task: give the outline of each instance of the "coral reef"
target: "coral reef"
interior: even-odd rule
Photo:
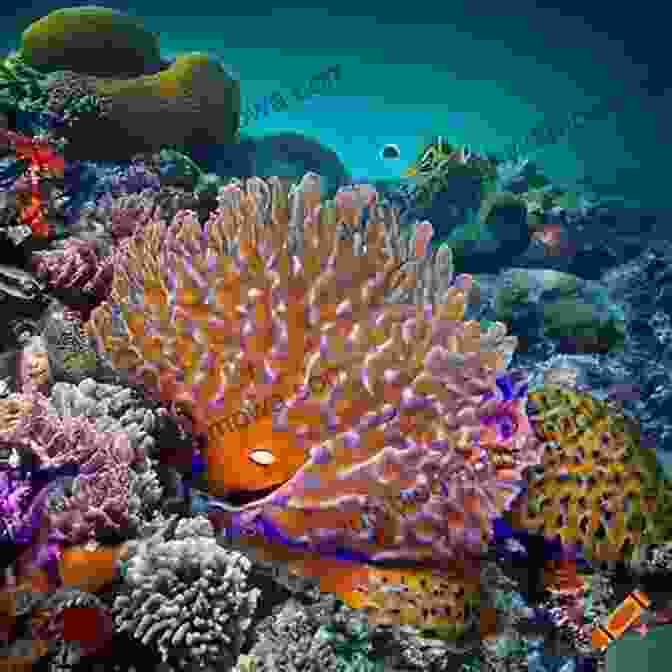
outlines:
[[[114,617],[119,630],[130,632],[133,637],[158,648],[164,661],[169,661],[179,669],[187,669],[194,664],[212,669],[216,666],[231,667],[239,655],[258,600],[258,590],[246,588],[250,562],[241,553],[226,551],[217,545],[212,528],[206,519],[181,520],[175,530],[173,539],[165,540],[161,532],[143,541],[135,543],[125,570],[126,594],[119,595],[114,602]]]
[[[289,198],[279,181],[248,180],[244,188],[235,182],[220,191],[220,206],[202,230],[191,212],[178,213],[169,225],[157,220],[134,233],[118,255],[111,300],[95,310],[87,326],[114,366],[158,397],[178,405],[208,437],[205,453],[210,491],[255,490],[281,485],[272,495],[238,511],[230,522],[232,530],[270,530],[315,550],[344,545],[370,559],[403,558],[437,561],[468,551],[479,552],[491,533],[490,520],[514,499],[522,469],[539,458],[524,411],[525,383],[518,374],[496,377],[516,342],[497,324],[482,334],[478,324],[461,322],[470,279],[462,276],[453,287],[449,252],[445,247],[430,254],[423,228],[404,247],[395,232],[394,212],[375,205],[375,190],[340,191],[334,205],[319,206],[321,191],[318,177],[308,173]],[[279,415],[261,418],[225,436],[220,422],[255,398],[260,403],[278,397],[286,400]],[[318,394],[304,388],[312,376],[336,369],[339,378]],[[260,448],[271,456],[260,463],[254,458]],[[370,208],[366,224],[362,218],[364,206]]]
[[[100,372],[99,359],[91,341],[85,332],[83,323],[79,314],[54,301],[50,305],[42,316],[41,325],[41,332],[53,376],[57,380],[79,383],[85,378]],[[106,272],[109,267],[102,266],[95,269],[89,266],[79,267],[80,274],[77,282],[72,282],[72,284],[83,284],[85,288],[95,288],[100,279],[104,285]],[[71,284],[72,276],[68,277],[60,274],[58,267],[48,264],[46,270],[52,270],[59,274],[52,279],[55,283],[60,281],[66,284]],[[54,258],[49,258],[45,261],[50,262]],[[92,278],[89,273],[96,273]],[[57,258],[63,259],[58,254]],[[83,280],[88,281],[84,285]]]
[[[109,293],[113,273],[111,266],[100,259],[94,242],[73,238],[69,238],[60,245],[48,251],[35,253],[31,260],[37,276],[52,290],[75,290],[94,299],[103,300]]]
[[[655,452],[641,445],[639,431],[634,422],[588,394],[555,385],[548,385],[530,394],[530,400],[536,409],[533,418],[535,429],[546,443],[541,465],[543,471],[532,476],[526,493],[512,509],[512,518],[517,526],[540,532],[550,537],[558,535],[567,547],[581,546],[589,557],[604,561],[630,558],[642,545],[659,543],[670,535],[670,508],[672,504],[672,490],[656,459]]]
[[[144,28],[140,22],[132,16],[105,7],[85,6],[55,10],[30,25],[21,35],[21,52],[25,60],[30,66],[45,71],[66,70],[104,77],[120,76],[133,77],[157,71],[162,66],[157,36]]]
[[[231,77],[218,61],[203,53],[179,55],[169,67],[155,74],[129,78],[97,78],[87,81],[87,86],[92,86],[96,97],[105,101],[103,116],[89,116],[64,128],[62,132],[68,143],[68,156],[72,158],[127,161],[138,153],[158,151],[167,145],[187,152],[191,147],[219,145],[232,142],[238,129],[240,106],[240,83]],[[157,115],[161,117],[162,124],[155,123]]]
[[[68,383],[57,383],[52,387],[50,400],[61,417],[84,417],[93,423],[97,431],[111,433],[123,432],[127,437],[131,447],[138,455],[147,456],[139,460],[129,472],[128,512],[130,529],[137,530],[143,523],[154,516],[161,502],[163,488],[155,469],[156,461],[150,457],[158,452],[154,435],[159,415],[145,405],[134,391],[115,385],[98,383],[87,377],[76,386]]]
[[[478,209],[467,213],[464,224],[459,225],[444,238],[450,245],[454,255],[456,269],[461,272],[478,273],[494,273],[507,265],[510,259],[521,253],[528,247],[530,240],[526,210],[519,196],[506,192],[491,192],[483,197]]]
[[[13,190],[15,194],[19,223],[30,228],[34,236],[46,238],[54,235],[55,231],[54,225],[48,218],[51,203],[53,199],[54,185],[49,178],[62,178],[65,168],[64,160],[45,138],[29,137],[0,127],[0,137],[9,144],[17,159],[27,162],[24,172],[14,183]]]
[[[270,672],[276,669],[339,672],[372,671],[381,667],[373,665],[370,641],[368,641],[366,626],[348,608],[339,619],[339,607],[330,599],[309,607],[291,600],[278,608],[255,628],[248,665],[252,665],[255,672]],[[234,672],[244,672],[244,667],[241,660]],[[353,665],[353,658],[357,658],[360,666]],[[350,623],[348,617],[354,617]]]
[[[333,196],[339,187],[346,185],[350,180],[349,173],[336,153],[315,139],[301,133],[284,132],[266,134],[259,137],[242,137],[235,148],[235,155],[241,157],[240,161],[235,162],[231,165],[214,166],[219,174],[234,175],[240,178],[255,176],[265,178],[273,176],[288,178],[298,181],[308,172],[320,174],[324,180],[323,184],[326,195]],[[226,156],[221,162],[228,161]]]
[[[113,433],[98,432],[86,419],[66,416],[61,419],[44,396],[37,392],[29,397],[24,395],[13,398],[30,410],[19,415],[14,425],[2,430],[2,439],[18,446],[24,446],[35,454],[43,467],[57,467],[70,463],[79,465],[79,474],[70,486],[64,483],[60,484],[60,493],[52,498],[49,511],[50,531],[55,540],[79,543],[93,539],[104,532],[124,533],[129,523],[129,468],[144,457],[130,446],[127,436],[123,432]]]
[[[452,191],[462,194],[474,194],[476,208],[488,186],[496,177],[496,163],[487,158],[453,145],[440,138],[433,140],[423,149],[418,158],[405,172],[403,176],[414,178],[416,182],[414,186],[414,199],[419,207],[429,207],[439,193]]]

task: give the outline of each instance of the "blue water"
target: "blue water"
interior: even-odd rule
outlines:
[[[273,113],[244,129],[251,134],[290,129],[313,135],[337,152],[353,176],[394,178],[415,155],[424,139],[440,134],[455,142],[498,152],[522,136],[543,117],[560,117],[601,103],[612,113],[605,119],[594,121],[554,145],[540,150],[535,156],[554,183],[569,187],[586,175],[604,189],[655,206],[666,206],[669,93],[665,92],[668,78],[660,45],[665,45],[664,21],[651,4],[620,10],[612,4],[590,3],[589,7],[562,2],[562,9],[541,8],[529,2],[429,3],[321,3],[322,9],[291,8],[275,2],[245,5],[195,0],[188,3],[109,1],[105,5],[141,16],[147,27],[160,34],[163,53],[168,56],[184,51],[210,51],[240,77],[243,99],[251,104],[269,94],[307,83],[313,75],[337,63],[343,75],[329,94],[292,104],[287,111]],[[86,3],[35,2],[31,4],[3,5],[2,38],[8,49],[17,45],[20,32],[33,20],[59,7]],[[401,148],[400,161],[382,161],[379,150],[390,141]],[[649,94],[638,82],[648,77]]]

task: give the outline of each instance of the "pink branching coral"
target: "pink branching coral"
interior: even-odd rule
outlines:
[[[463,321],[472,279],[468,276],[453,277],[450,247],[429,248],[430,224],[422,223],[408,241],[401,237],[397,212],[379,203],[374,189],[341,190],[333,203],[320,203],[320,177],[309,173],[290,193],[280,179],[236,181],[219,191],[219,207],[202,228],[193,212],[179,211],[171,221],[153,220],[123,242],[116,258],[111,298],[95,310],[87,327],[113,366],[157,396],[180,407],[208,439],[205,451],[209,489],[215,494],[276,488],[270,496],[240,509],[230,508],[230,525],[321,551],[342,546],[369,560],[412,559],[439,563],[463,551],[480,552],[491,535],[491,523],[519,491],[523,468],[539,461],[539,449],[525,416],[524,400],[497,397],[498,375],[516,344],[501,323],[482,333],[479,323]],[[248,418],[233,429],[224,424],[234,413]],[[309,387],[310,379],[330,380],[321,390]],[[275,412],[260,417],[252,410],[271,406]]]
[[[43,395],[36,393],[27,398],[22,395],[15,395],[26,409],[13,424],[2,432],[2,441],[29,449],[39,458],[41,467],[56,467],[69,463],[79,465],[79,474],[74,480],[72,494],[64,494],[60,511],[49,513],[53,541],[80,543],[95,538],[96,532],[105,529],[120,530],[128,523],[129,467],[142,458],[130,445],[126,434],[121,432],[100,432],[83,417],[68,417],[60,418]]]
[[[44,279],[51,289],[78,289],[101,301],[109,295],[113,274],[111,259],[101,259],[93,242],[71,238],[63,243],[61,247],[50,251],[35,253],[32,259],[33,266],[38,276]]]
[[[141,228],[152,221],[162,217],[169,219],[180,209],[194,203],[194,197],[182,191],[161,190],[154,188],[147,188],[137,193],[114,195],[108,192],[83,209],[75,230],[85,237],[92,237],[117,244],[132,234],[139,227]]]

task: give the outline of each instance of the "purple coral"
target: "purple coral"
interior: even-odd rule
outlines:
[[[21,416],[5,438],[19,446],[29,449],[38,457],[43,468],[57,467],[70,463],[79,464],[79,474],[74,480],[71,494],[63,492],[58,511],[48,513],[52,540],[79,543],[95,538],[96,533],[104,529],[121,530],[129,523],[129,467],[143,458],[139,451],[132,448],[124,432],[100,432],[83,417],[59,417],[46,398],[38,393],[32,396],[32,409]]]
[[[46,281],[51,288],[60,289],[77,289],[96,298],[99,303],[109,295],[113,276],[113,266],[110,259],[101,259],[93,242],[75,239],[68,239],[60,248],[46,252],[35,253],[32,259],[33,265],[37,274]]]

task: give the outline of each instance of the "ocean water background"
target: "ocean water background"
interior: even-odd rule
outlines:
[[[667,208],[668,154],[672,134],[667,119],[671,95],[666,89],[664,13],[652,3],[620,8],[611,4],[562,2],[557,9],[525,1],[498,3],[490,1],[440,3],[329,2],[312,9],[260,2],[251,6],[202,0],[187,3],[143,1],[132,4],[112,0],[102,4],[140,16],[150,30],[160,33],[163,52],[168,56],[183,51],[209,51],[240,77],[243,99],[250,104],[273,92],[306,83],[311,76],[333,65],[341,66],[342,76],[329,95],[317,96],[303,103],[293,102],[287,111],[272,113],[245,129],[252,134],[281,130],[299,131],[316,137],[338,153],[354,177],[393,178],[414,158],[423,139],[440,134],[455,142],[500,152],[544,119],[557,120],[599,105],[609,113],[536,153],[536,158],[555,183],[568,188],[586,176],[604,192],[618,194],[656,208]],[[0,38],[7,49],[17,46],[20,33],[31,21],[59,7],[89,2],[3,3]],[[400,145],[401,161],[381,160],[380,149],[388,142]]]

